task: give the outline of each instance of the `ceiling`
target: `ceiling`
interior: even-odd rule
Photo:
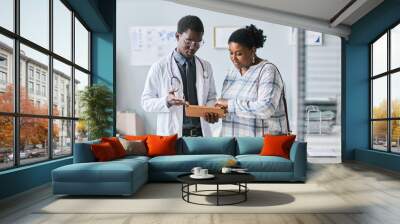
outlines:
[[[249,1],[237,0],[227,0],[227,2],[232,2],[244,4],[252,6],[265,8],[268,9],[272,9],[293,14],[315,18],[324,20],[328,21],[348,3],[352,0],[253,0]]]
[[[350,27],[363,16],[384,1],[382,0],[246,0],[181,0],[167,0],[177,3],[214,11],[270,22],[288,26],[296,27],[326,33],[332,34],[344,37],[348,37],[351,31]]]

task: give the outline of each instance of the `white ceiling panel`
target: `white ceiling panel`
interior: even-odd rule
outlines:
[[[177,3],[209,10],[250,18],[283,25],[301,28],[335,35],[343,37],[348,37],[351,31],[349,27],[378,5],[384,0],[246,0],[166,0]]]
[[[228,2],[232,2],[266,8],[272,9],[293,14],[298,15],[306,16],[314,18],[321,19],[328,21],[338,12],[352,0],[251,0],[247,1],[239,0],[225,0]]]

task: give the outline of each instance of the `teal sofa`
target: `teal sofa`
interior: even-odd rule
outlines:
[[[74,163],[52,170],[52,185],[54,194],[81,195],[132,195],[143,185],[148,182],[176,181],[176,177],[181,174],[190,172],[193,167],[199,166],[208,169],[212,172],[218,172],[230,160],[236,160],[241,168],[247,168],[249,172],[255,176],[257,182],[305,182],[307,165],[306,142],[295,142],[292,146],[289,159],[273,156],[258,156],[263,145],[263,137],[240,137],[236,138],[228,137],[205,138],[201,137],[183,137],[177,141],[177,155],[152,157],[140,156],[128,156],[121,159],[105,162],[96,162],[89,145],[99,142],[95,141],[75,144],[74,151]]]

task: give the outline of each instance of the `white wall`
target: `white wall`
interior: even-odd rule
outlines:
[[[149,66],[134,66],[130,65],[130,50],[129,29],[133,26],[175,26],[180,18],[189,14],[198,16],[202,21],[205,27],[205,32],[203,38],[206,43],[197,53],[197,55],[209,61],[213,67],[218,95],[219,95],[226,72],[232,65],[229,59],[229,54],[227,49],[214,49],[212,46],[213,30],[215,26],[243,26],[253,24],[262,29],[267,36],[267,40],[264,48],[258,50],[258,55],[262,58],[267,59],[277,65],[281,72],[287,87],[289,106],[292,100],[291,97],[291,78],[293,74],[293,46],[289,44],[289,38],[290,28],[285,26],[268,23],[244,18],[185,6],[160,0],[149,0],[145,1],[137,0],[117,0],[117,111],[129,110],[137,112],[144,120],[146,133],[155,133],[156,125],[155,114],[149,113],[144,113],[140,104],[140,99]]]
[[[339,37],[325,34],[323,34],[323,46],[311,46],[313,45],[306,46],[306,95],[306,100],[314,100],[327,101],[331,100],[335,101],[341,94],[341,40]]]

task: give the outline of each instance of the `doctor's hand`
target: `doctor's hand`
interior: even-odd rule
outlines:
[[[186,105],[186,104],[185,100],[179,98],[174,95],[174,93],[169,93],[169,95],[167,97],[167,105],[168,107],[175,106]]]
[[[208,122],[213,124],[214,123],[218,122],[219,118],[219,115],[216,113],[209,112],[205,113],[204,119]]]

